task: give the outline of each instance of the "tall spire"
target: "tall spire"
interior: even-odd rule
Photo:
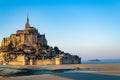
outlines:
[[[29,15],[27,13],[27,22],[29,25]]]
[[[25,27],[27,29],[31,28],[30,27],[28,14],[27,15],[27,21]]]

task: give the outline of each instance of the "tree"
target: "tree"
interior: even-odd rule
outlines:
[[[47,51],[46,50],[42,50],[42,53],[41,51],[40,55],[42,58],[42,60],[44,60],[47,53]]]
[[[4,54],[4,61],[7,62],[11,61],[12,59],[9,53],[5,53],[7,54]]]
[[[55,45],[54,50],[56,53],[57,54],[59,54],[60,51],[58,47],[57,48]]]

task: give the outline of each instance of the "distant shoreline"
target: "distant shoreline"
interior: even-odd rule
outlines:
[[[83,64],[120,64],[120,59],[100,59],[100,61],[95,61],[83,60],[80,62]]]

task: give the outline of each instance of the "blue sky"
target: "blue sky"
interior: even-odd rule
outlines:
[[[99,59],[110,58],[120,58],[120,1],[118,0],[0,0],[0,41],[1,41],[3,37],[7,37],[11,34],[16,32],[16,30],[20,29],[24,29],[26,20],[26,16],[28,12],[29,13],[30,25],[36,27],[42,35],[44,32],[48,41],[48,44],[52,46],[57,46],[62,50],[66,52],[68,52],[72,54],[76,54],[80,56],[84,59],[101,58]]]

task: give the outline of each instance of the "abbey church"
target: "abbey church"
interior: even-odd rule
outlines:
[[[11,34],[10,37],[6,38],[4,38],[2,42],[2,46],[7,46],[11,45],[12,48],[14,48],[18,46],[20,46],[24,44],[28,46],[34,46],[32,47],[41,46],[47,46],[47,42],[44,34],[42,35],[41,35],[37,32],[39,31],[34,28],[35,27],[30,27],[29,20],[27,16],[27,21],[25,26],[25,30],[17,30],[16,34]]]
[[[25,29],[23,30],[18,30],[17,29],[16,34],[11,34],[10,37],[7,37],[3,38],[0,48],[0,64],[7,65],[48,65],[57,64],[55,65],[60,64],[80,64],[81,62],[81,58],[76,55],[72,55],[68,53],[66,53],[62,51],[57,47],[53,47],[48,45],[47,42],[45,35],[46,34],[40,34],[36,28],[35,27],[31,27],[29,23],[29,19],[27,15],[27,20],[25,25]]]

